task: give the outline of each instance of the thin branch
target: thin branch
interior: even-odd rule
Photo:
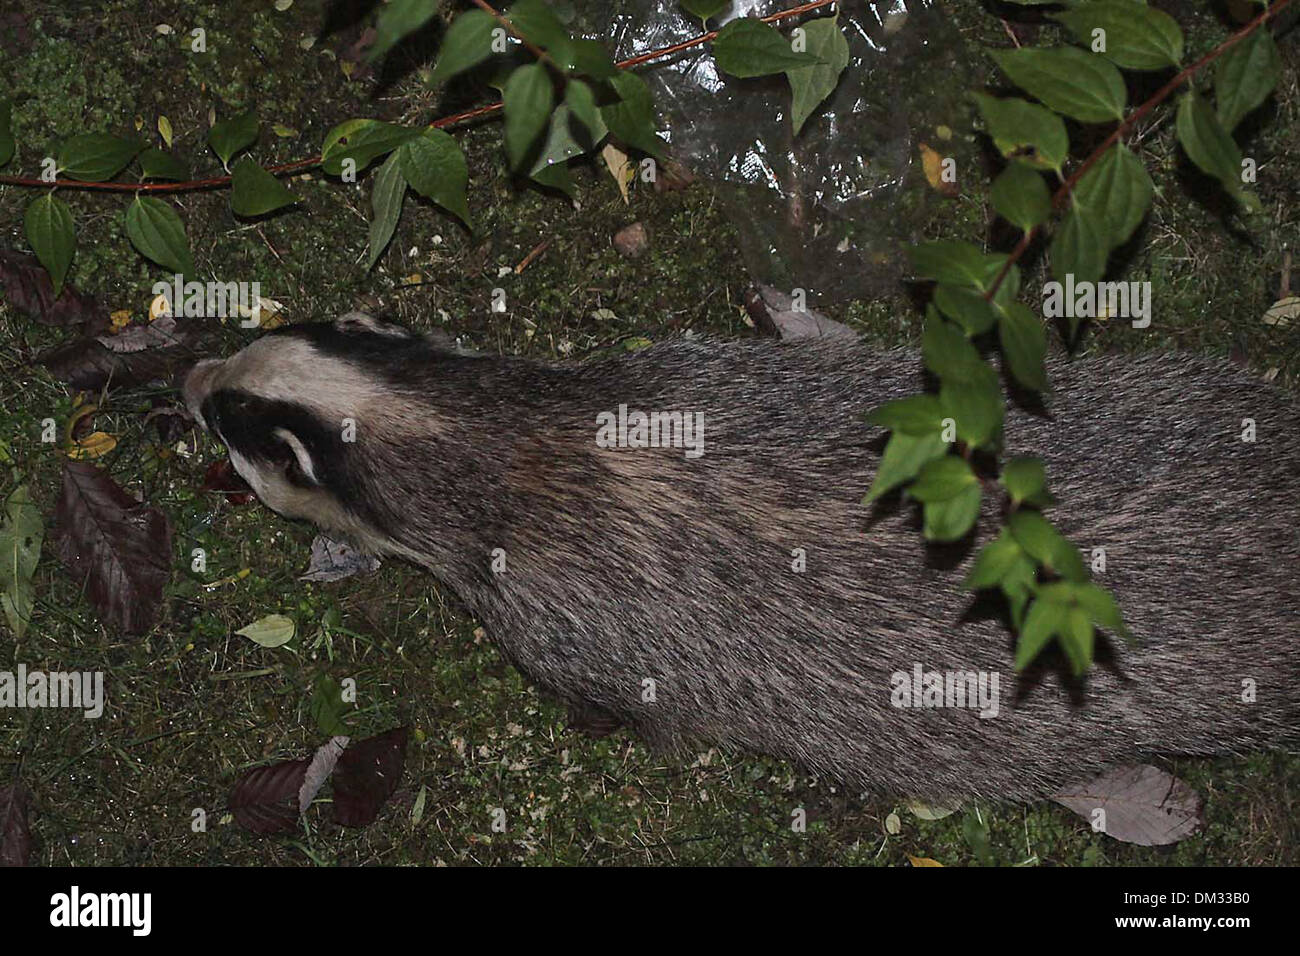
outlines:
[[[1291,4],[1294,0],[1276,0],[1273,4],[1238,31],[1178,73],[1147,100],[1121,121],[1112,132],[1065,180],[1052,197],[1053,209],[1059,209],[1064,205],[1074,186],[1111,146],[1198,71],[1265,24],[1269,20]],[[1023,255],[1041,227],[1035,226],[1023,235],[1008,257],[985,296],[988,301],[993,298],[1011,268]]]
[[[230,184],[232,177],[228,175],[205,179],[180,182],[147,183],[93,182],[59,179],[50,182],[35,178],[0,176],[0,185],[9,185],[41,188],[52,187],[96,191],[147,193],[176,193],[224,187]],[[619,69],[626,69],[710,42],[717,36],[717,31],[710,31],[685,41],[622,60],[614,65]],[[501,112],[503,104],[499,101],[437,119],[428,124],[430,128],[442,129],[472,119]],[[773,24],[832,5],[839,0],[814,0],[761,18],[763,22]],[[265,168],[267,172],[276,175],[290,174],[319,165],[323,157],[317,155],[307,159]],[[506,19],[485,2],[474,0],[475,4],[503,22],[540,58],[547,59],[546,55],[518,34]]]

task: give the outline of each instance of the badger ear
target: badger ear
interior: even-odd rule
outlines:
[[[317,486],[321,484],[320,474],[312,455],[304,442],[288,428],[278,427],[273,430],[273,435],[284,443],[289,452],[287,477],[295,484]]]
[[[376,318],[360,311],[352,311],[338,318],[334,324],[336,329],[343,332],[352,331],[365,331],[388,336],[403,338],[410,338],[413,334],[402,325],[391,321]]]

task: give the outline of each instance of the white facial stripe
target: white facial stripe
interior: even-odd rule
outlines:
[[[256,341],[225,362],[212,385],[212,389],[229,388],[244,390],[270,400],[296,404],[312,410],[326,419],[356,417],[378,395],[373,383],[355,367],[347,362],[321,353],[308,342],[293,338],[272,336]]]
[[[282,440],[288,445],[295,456],[303,473],[315,484],[320,484],[319,480],[314,470],[314,464],[309,452],[298,437],[288,429],[282,428],[275,428],[273,434]]]

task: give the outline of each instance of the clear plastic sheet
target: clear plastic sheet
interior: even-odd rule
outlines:
[[[901,243],[915,239],[940,198],[917,188],[918,140],[934,140],[934,127],[958,122],[960,96],[969,86],[970,57],[960,36],[931,0],[841,3],[840,22],[850,45],[850,62],[837,87],[795,138],[789,121],[790,89],[784,75],[741,80],[720,75],[706,46],[690,49],[637,69],[650,84],[667,127],[673,153],[698,176],[718,182],[729,214],[741,235],[745,260],[753,278],[780,288],[802,287],[823,303],[876,296],[899,281]],[[578,30],[607,42],[620,60],[689,39],[703,32],[699,20],[683,13],[676,0],[567,0]],[[734,0],[730,10],[710,26],[738,16],[764,16],[795,5],[794,0]],[[830,6],[779,26],[786,34],[799,22],[833,14]]]

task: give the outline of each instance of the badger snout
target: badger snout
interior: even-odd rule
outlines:
[[[198,362],[186,376],[182,388],[184,404],[196,421],[206,429],[208,425],[202,417],[201,408],[204,399],[210,394],[216,373],[225,360],[219,359],[203,359]]]

